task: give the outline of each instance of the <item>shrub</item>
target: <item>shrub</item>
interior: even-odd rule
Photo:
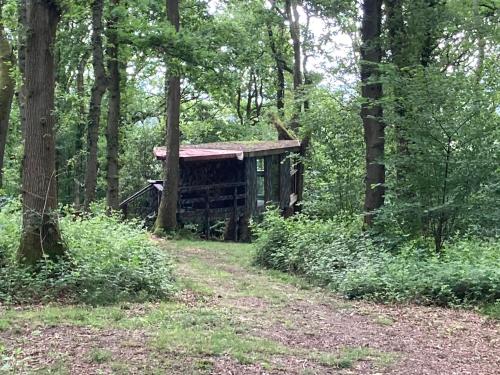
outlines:
[[[4,255],[4,266],[0,268],[0,301],[15,303],[22,302],[65,300],[69,302],[82,302],[96,304],[110,303],[127,300],[131,301],[161,299],[168,297],[173,290],[172,269],[167,255],[158,248],[137,222],[123,222],[117,217],[99,213],[93,216],[76,218],[69,213],[60,219],[61,230],[68,247],[67,257],[56,262],[44,260],[37,265],[36,270],[19,265],[16,261],[15,254],[19,242],[20,230],[20,214],[18,209],[10,205],[0,211],[0,248]]]
[[[407,301],[425,304],[452,305],[463,304],[493,303],[500,298],[500,250],[498,238],[487,239],[467,238],[451,242],[440,256],[432,251],[432,243],[425,241],[406,241],[396,238],[387,238],[371,233],[361,233],[356,225],[337,222],[333,220],[327,221],[314,220],[300,215],[286,221],[274,211],[266,214],[263,223],[257,227],[256,263],[264,267],[295,273],[340,292],[347,298],[363,298],[386,302]]]

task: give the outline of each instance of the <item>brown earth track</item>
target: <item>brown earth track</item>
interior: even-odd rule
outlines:
[[[157,335],[154,327],[104,327],[63,323],[51,324],[37,324],[24,320],[14,326],[0,331],[0,358],[13,358],[10,369],[3,369],[0,360],[0,373],[13,374],[102,374],[295,374],[299,375],[322,374],[452,374],[491,375],[500,373],[500,336],[497,322],[470,311],[408,305],[398,306],[346,301],[327,291],[309,286],[297,279],[256,269],[250,265],[250,257],[240,245],[191,243],[179,245],[175,243],[158,241],[174,257],[180,284],[185,286],[177,293],[176,302],[188,312],[202,310],[224,315],[242,335],[274,343],[285,349],[278,353],[267,353],[265,360],[241,361],[232,356],[231,346],[218,355],[178,350],[163,351],[151,344]],[[157,309],[157,304],[134,305],[126,310],[126,319],[141,319]],[[320,357],[325,354],[340,358],[351,350],[364,353],[351,361],[329,363]],[[90,359],[96,349],[108,352],[113,361],[102,363]],[[44,307],[23,307],[20,311],[36,311]],[[55,371],[59,362],[64,362],[64,370]],[[3,315],[0,305],[0,321]]]

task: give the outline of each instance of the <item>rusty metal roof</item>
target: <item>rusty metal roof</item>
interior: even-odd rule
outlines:
[[[224,150],[205,148],[194,148],[183,146],[181,146],[179,153],[179,157],[190,161],[203,160],[233,159],[234,158],[241,160],[243,159],[243,152],[239,151]],[[154,147],[154,153],[157,159],[162,160],[166,160],[166,147]]]
[[[296,140],[281,140],[277,141],[255,141],[239,142],[221,142],[191,145],[181,145],[179,158],[187,160],[206,160],[229,159],[235,158],[241,160],[245,157],[260,157],[264,156],[284,153],[288,151],[292,152],[296,152],[300,150],[300,141]],[[166,159],[166,147],[154,147],[154,153],[157,159],[162,160]]]

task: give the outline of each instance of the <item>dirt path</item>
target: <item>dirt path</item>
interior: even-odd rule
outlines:
[[[264,272],[251,267],[249,257],[240,250],[229,250],[216,246],[210,250],[193,247],[184,248],[176,253],[180,271],[183,277],[204,286],[210,290],[212,298],[206,301],[201,293],[202,303],[208,303],[219,309],[230,309],[232,315],[254,335],[275,341],[286,347],[299,350],[295,354],[277,356],[273,362],[285,367],[275,373],[311,373],[326,374],[340,372],[350,373],[425,374],[498,374],[500,370],[500,337],[497,323],[471,312],[446,309],[409,306],[387,306],[365,303],[349,303],[321,290],[308,290],[298,281],[286,276]],[[231,361],[232,372],[227,369],[228,359],[216,361],[216,370],[221,373],[274,373],[256,366],[247,366]],[[321,353],[316,356],[306,353]]]
[[[40,306],[18,309],[0,309],[0,374],[281,374],[311,375],[318,374],[498,374],[500,367],[500,336],[497,323],[471,312],[446,309],[405,306],[396,307],[345,301],[325,291],[313,288],[299,279],[284,274],[257,269],[251,266],[252,249],[247,245],[205,242],[159,242],[174,257],[180,289],[173,301],[161,303],[133,304],[94,308],[78,306]]]

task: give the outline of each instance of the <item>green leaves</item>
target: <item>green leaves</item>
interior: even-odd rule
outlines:
[[[171,263],[167,255],[154,244],[138,222],[122,222],[118,216],[108,216],[104,212],[83,218],[75,218],[71,212],[61,219],[60,224],[68,249],[67,257],[57,262],[44,260],[38,264],[36,272],[32,269],[23,267],[16,262],[15,253],[20,233],[20,212],[12,208],[4,208],[0,213],[0,290],[0,300],[7,302],[63,301],[72,302],[81,302],[93,304],[108,304],[120,301],[132,301],[159,300],[168,298],[173,290],[173,280]]]
[[[372,233],[360,233],[358,225],[354,222],[350,224],[333,221],[312,220],[302,215],[286,220],[279,216],[278,212],[272,211],[265,215],[263,223],[256,228],[258,238],[255,262],[261,266],[301,275],[313,282],[329,287],[351,299],[363,298],[384,302],[409,302],[450,306],[492,303],[500,299],[500,239],[496,237],[486,240],[475,238],[456,240],[446,247],[440,257],[432,251],[432,243],[423,241],[415,241],[386,237]]]

